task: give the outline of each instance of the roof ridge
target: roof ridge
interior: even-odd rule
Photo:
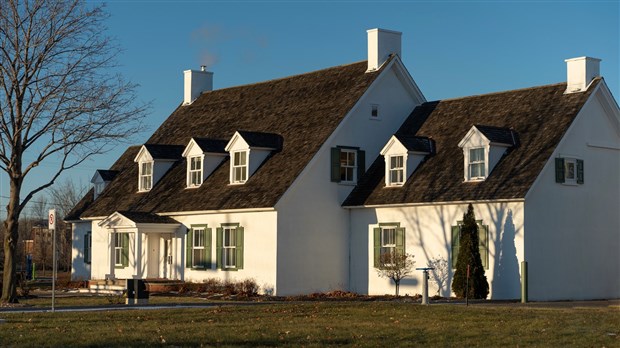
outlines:
[[[453,101],[461,100],[479,97],[483,97],[515,92],[531,90],[548,87],[552,87],[562,85],[566,85],[566,82],[561,82],[557,83],[536,86],[506,90],[486,93],[478,94],[467,96],[457,97],[427,101],[426,103],[440,102]]]
[[[347,67],[365,62],[368,60],[362,60],[360,61],[338,65],[320,69],[307,72],[303,73],[296,74],[283,77],[256,82],[227,87],[219,89],[215,89],[210,91],[206,91],[200,94],[206,94],[238,88],[243,88],[258,85],[264,84],[271,83],[278,81],[286,80],[306,75],[323,72],[329,70]],[[380,71],[382,69],[377,70],[368,73],[375,73]]]

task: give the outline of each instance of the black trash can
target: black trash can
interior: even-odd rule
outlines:
[[[149,294],[146,282],[142,279],[126,279],[126,285],[127,293],[126,304],[130,305],[137,304],[148,304]]]

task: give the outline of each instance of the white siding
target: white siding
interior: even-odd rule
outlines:
[[[435,258],[444,258],[451,266],[451,227],[457,225],[457,221],[461,221],[467,209],[467,204],[438,204],[436,205],[396,207],[351,209],[351,290],[360,293],[367,293],[373,295],[394,294],[395,287],[391,280],[379,277],[373,263],[374,251],[373,230],[380,223],[398,223],[405,228],[405,252],[414,255],[415,267],[426,267],[429,260]],[[523,259],[523,202],[507,202],[505,203],[477,203],[473,205],[476,218],[489,227],[489,267],[486,274],[490,289],[489,299],[520,299],[520,264]],[[401,283],[400,294],[422,294],[422,271],[414,271],[412,275],[404,279]],[[453,273],[449,266],[448,277],[439,294],[445,297],[451,296],[451,285]],[[429,283],[429,295],[436,295],[439,289],[434,280],[434,274],[432,271]]]
[[[321,149],[277,204],[278,216],[278,249],[277,287],[279,295],[287,295],[349,288],[349,221],[348,212],[341,208],[341,204],[354,186],[330,182],[330,148],[338,146],[350,146],[359,147],[366,152],[366,169],[370,166],[390,137],[398,128],[418,103],[405,89],[394,71],[388,69],[373,84],[365,96],[360,99],[329,140]],[[380,105],[381,120],[370,120],[371,104]]]
[[[529,264],[529,276],[530,298],[534,300],[620,298],[620,149],[620,138],[610,118],[600,104],[597,96],[593,95],[581,111],[526,197],[526,259]],[[558,155],[583,159],[585,184],[581,185],[568,185],[555,183],[554,160]],[[587,143],[612,145],[608,148],[591,146]]]
[[[71,278],[73,280],[86,280],[90,279],[91,269],[91,265],[84,262],[84,240],[87,232],[91,231],[91,226],[90,222],[79,222],[77,223],[72,223],[72,235]]]

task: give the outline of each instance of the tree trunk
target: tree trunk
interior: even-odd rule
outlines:
[[[399,285],[400,281],[395,281],[396,293],[396,297],[400,296],[399,295]]]
[[[19,215],[20,211],[19,202],[19,194],[21,187],[21,181],[10,178],[10,196],[7,208],[7,218],[5,222],[5,229],[6,233],[4,241],[4,249],[5,253],[2,295],[0,299],[1,303],[17,303],[17,289],[16,256],[19,233]]]

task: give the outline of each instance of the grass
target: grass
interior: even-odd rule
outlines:
[[[0,340],[3,346],[167,346],[310,346],[343,345],[376,347],[381,346],[521,346],[555,346],[620,347],[620,310],[616,308],[555,308],[504,306],[437,304],[429,306],[398,302],[304,302],[299,303],[258,304],[201,308],[96,312],[46,313],[0,313],[6,322],[0,325]]]

